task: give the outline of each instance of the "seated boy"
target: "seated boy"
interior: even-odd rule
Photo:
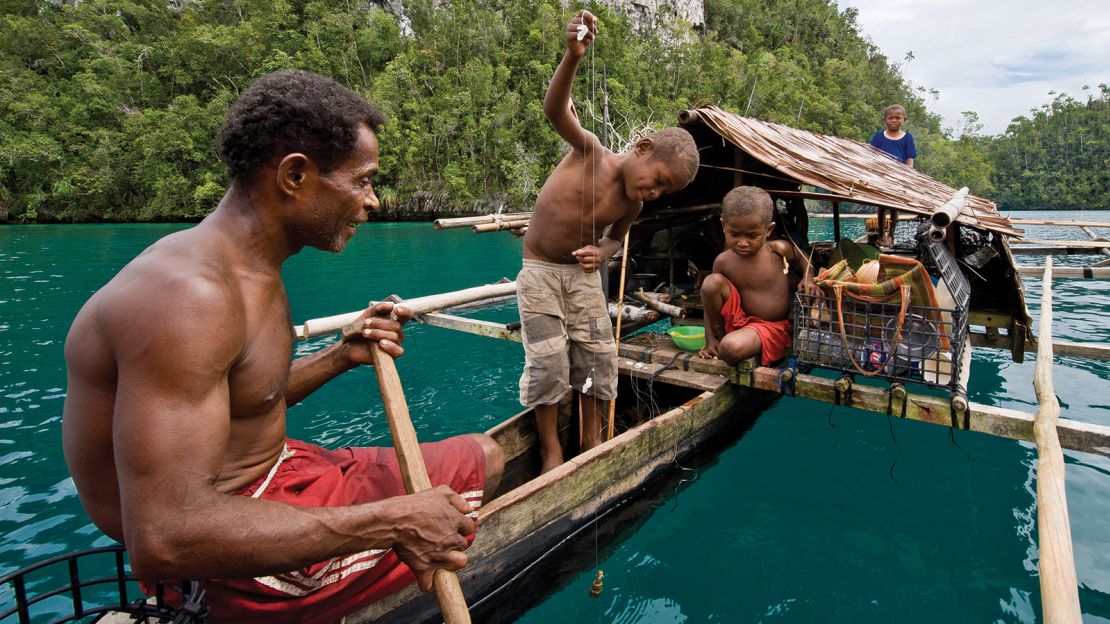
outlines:
[[[713,272],[702,281],[701,294],[705,315],[705,347],[698,353],[701,357],[721,359],[732,365],[759,354],[761,365],[768,365],[782,359],[791,344],[789,265],[789,260],[804,263],[806,267],[801,286],[809,293],[817,290],[812,283],[807,259],[787,240],[766,241],[773,228],[773,201],[766,191],[756,187],[744,186],[733,189],[722,200],[722,220],[726,248],[714,261]]]
[[[551,174],[539,193],[524,241],[523,267],[517,278],[517,293],[526,361],[520,384],[520,403],[536,410],[543,471],[551,470],[563,462],[563,451],[557,436],[558,404],[572,387],[582,393],[582,448],[589,449],[600,443],[600,422],[616,392],[616,354],[612,327],[598,269],[620,247],[620,242],[645,202],[685,187],[696,174],[699,158],[693,138],[684,130],[671,127],[640,140],[630,150],[617,155],[603,146],[595,135],[582,128],[570,102],[577,65],[596,34],[596,17],[583,10],[567,24],[565,35],[568,49],[553,76],[544,100],[544,113],[571,149]]]

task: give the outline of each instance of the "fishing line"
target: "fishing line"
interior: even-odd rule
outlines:
[[[681,477],[674,487],[674,503],[671,508],[671,513],[678,509],[680,487],[686,483],[691,483],[697,480],[700,476],[697,470],[682,465],[678,460],[678,448],[679,440],[676,440],[673,450],[673,455],[671,463],[678,467],[682,473],[694,473],[692,478]],[[694,428],[694,420],[688,409],[684,406],[680,406],[683,415],[687,417],[689,426],[686,435],[683,439],[687,439],[692,435]]]
[[[591,236],[590,245],[596,247],[597,243],[596,222],[596,190],[598,149],[588,151],[589,161],[583,163],[582,174],[582,214],[580,220],[580,232],[579,249],[584,248],[585,204],[586,200],[584,190],[587,167],[590,177],[590,210]],[[579,404],[579,422],[585,424],[583,409],[588,401],[594,419],[600,418],[595,398],[587,394],[593,384],[593,376],[596,371],[598,353],[588,348],[591,368],[582,386]],[[587,96],[590,102],[590,111],[591,127],[596,138],[596,117],[593,111],[593,99],[595,95],[594,74],[594,39],[592,35],[589,42],[588,77]],[[594,546],[596,577],[591,584],[589,591],[591,597],[598,597],[602,590],[604,573],[599,567],[597,510],[595,508],[594,521]],[[597,320],[590,319],[587,311],[587,330],[592,333],[594,329],[590,323],[608,322],[607,299],[603,304],[603,316]],[[583,13],[582,21],[577,27],[577,40],[583,42],[590,30]],[[586,157],[590,139],[583,134],[583,157]],[[599,263],[593,270],[601,271],[600,258]],[[585,428],[580,425],[580,432]]]
[[[974,463],[975,461],[974,457],[958,443],[955,437],[955,429],[950,426],[948,435],[950,443],[960,450],[965,456],[966,461],[970,463]]]
[[[895,445],[896,449],[896,456],[889,467],[888,472],[890,478],[894,483],[898,484],[899,482],[894,475],[894,469],[899,460],[898,457],[900,454],[900,446],[897,441],[894,432],[890,414],[888,413],[886,417],[891,438]]]

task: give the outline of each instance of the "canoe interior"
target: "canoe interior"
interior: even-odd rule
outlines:
[[[507,458],[506,471],[496,497],[482,508],[478,537],[468,552],[470,563],[458,574],[475,621],[511,621],[554,588],[546,574],[576,574],[594,565],[594,539],[602,549],[632,530],[647,508],[660,502],[651,495],[671,496],[678,481],[667,481],[666,475],[689,475],[682,468],[701,458],[712,458],[723,447],[734,442],[778,395],[731,384],[725,377],[690,371],[666,371],[622,358],[615,438],[588,452],[576,456],[577,407],[569,400],[560,413],[561,433],[570,460],[551,472],[537,476],[539,465],[534,418],[530,410],[520,413],[489,432],[504,448]],[[347,618],[347,622],[441,622],[434,597],[409,587]],[[534,593],[524,588],[526,578],[543,578]],[[640,377],[630,375],[630,366],[636,366]],[[679,373],[672,383],[665,375]],[[656,337],[641,339],[658,344]],[[655,371],[644,378],[643,370]]]
[[[530,410],[526,410],[486,432],[501,445],[506,457],[506,467],[494,500],[539,475],[540,459],[534,413]],[[665,410],[682,404],[698,395],[699,390],[663,383],[654,384],[654,406],[644,394],[644,381],[621,376],[618,382],[618,405],[615,417],[617,432],[621,432],[642,423]],[[570,459],[579,453],[579,425],[577,401],[569,397],[560,404],[560,437],[565,453],[565,458]]]

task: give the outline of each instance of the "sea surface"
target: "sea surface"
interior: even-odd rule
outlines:
[[[528,623],[617,622],[1035,622],[1041,619],[1037,566],[1035,448],[1029,444],[929,425],[801,399],[784,398],[760,416],[749,431],[717,455],[703,459],[655,498],[615,541],[596,545],[588,536],[560,555],[570,571],[529,586],[520,620]],[[79,502],[61,453],[61,417],[66,385],[63,345],[70,323],[85,300],[150,243],[188,225],[68,225],[0,227],[0,575],[60,553],[112,543],[90,523]],[[504,233],[474,235],[467,229],[436,231],[428,223],[365,224],[345,252],[337,256],[308,249],[288,261],[284,272],[295,322],[345,312],[395,293],[407,299],[516,277],[522,242]],[[524,360],[519,345],[411,323],[399,369],[419,438],[429,441],[488,428],[518,411],[516,383]],[[1110,622],[1110,459],[1066,450],[1068,501],[1084,622]],[[390,444],[373,372],[366,368],[344,375],[290,410],[289,434],[325,445]],[[1053,287],[1055,339],[1110,344],[1110,281],[1057,280]],[[1036,407],[1032,378],[1036,356],[1016,365],[1003,350],[975,350],[969,396],[973,401],[1033,412]],[[1110,426],[1110,363],[1057,356],[1054,381],[1066,418]],[[1029,226],[1030,238],[1084,239],[1079,229]],[[1086,218],[1105,222],[1104,213],[1021,212],[1012,217]],[[1035,319],[1040,311],[1040,281],[1025,279],[1027,304]],[[517,315],[511,301],[476,315],[505,322]],[[587,595],[598,566],[605,571],[605,589],[597,599]],[[1062,255],[1056,266],[1083,265],[1099,258]],[[314,351],[331,340],[324,338],[297,344],[298,355]],[[813,220],[814,239],[831,237],[829,221]],[[13,605],[12,594],[0,590],[0,611]],[[1041,256],[1017,256],[1020,264],[1041,264]],[[858,232],[861,222],[845,221],[846,234]],[[47,602],[42,617],[66,603]]]

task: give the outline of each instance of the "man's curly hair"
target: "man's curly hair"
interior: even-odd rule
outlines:
[[[276,155],[300,152],[309,156],[325,174],[331,171],[350,153],[357,141],[360,124],[365,124],[376,133],[386,117],[362,97],[332,79],[302,70],[282,70],[259,77],[233,104],[219,133],[219,154],[232,180],[249,184],[265,163]]]

